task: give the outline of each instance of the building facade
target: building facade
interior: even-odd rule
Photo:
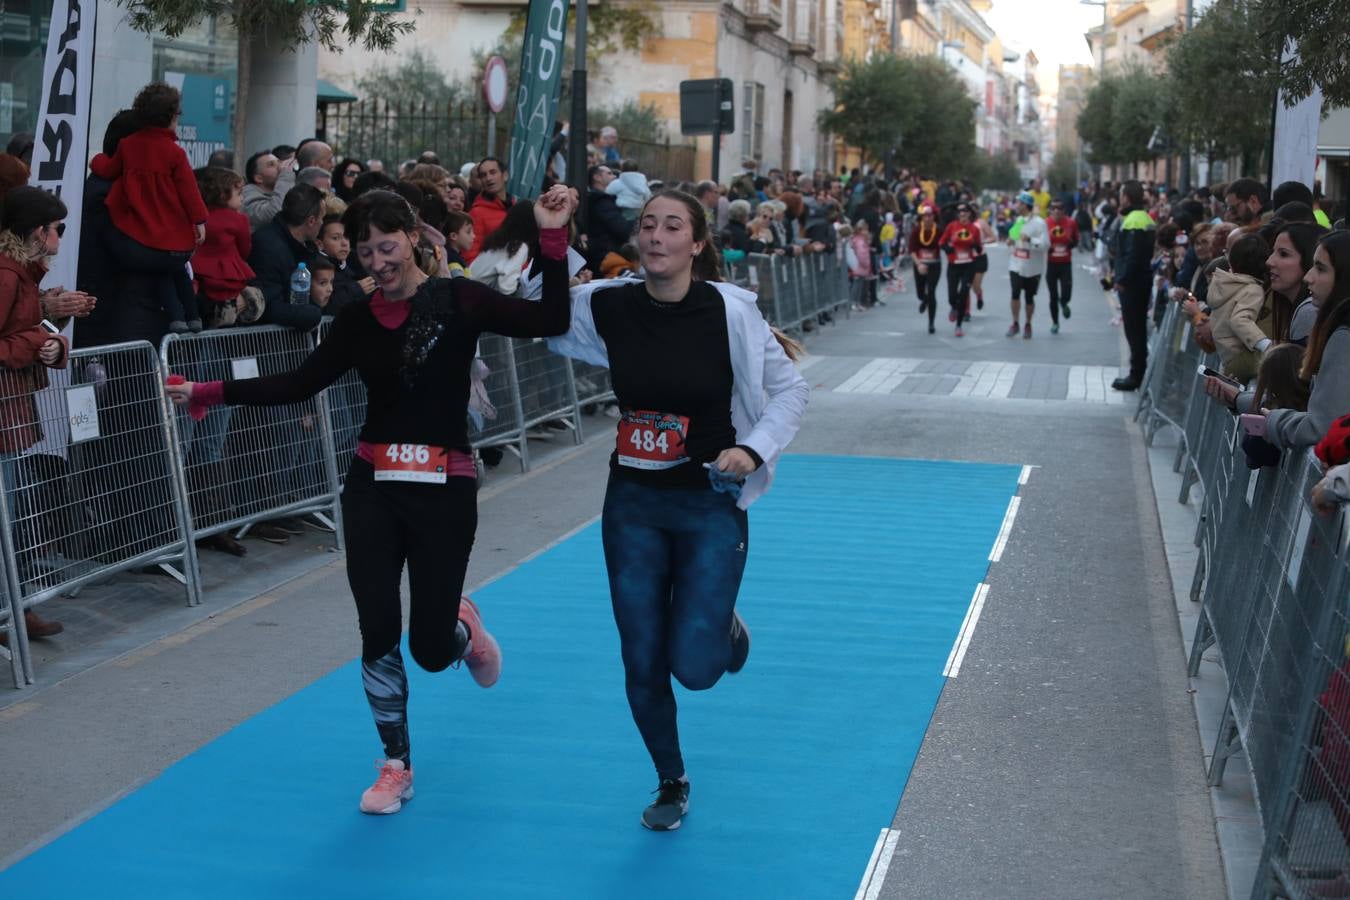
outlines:
[[[100,150],[105,127],[117,110],[129,107],[139,89],[151,81],[164,80],[183,92],[183,112],[179,128],[180,139],[194,165],[202,165],[212,151],[230,146],[238,43],[227,24],[209,18],[175,38],[141,33],[128,26],[126,10],[115,0],[97,0],[89,148],[91,155]],[[293,144],[314,132],[317,56],[312,47],[293,53],[255,53],[248,116],[248,145],[261,148],[283,143]],[[0,5],[0,143],[7,143],[15,134],[34,132],[41,103],[43,64],[52,4],[51,0],[20,0]]]
[[[667,133],[674,141],[686,140],[697,147],[696,175],[708,178],[712,169],[712,137],[681,138],[679,123],[679,82],[717,77],[731,79],[736,120],[735,133],[722,136],[719,153],[722,174],[735,170],[744,159],[755,159],[761,171],[773,168],[809,170],[834,166],[834,145],[816,127],[817,112],[834,104],[826,78],[839,68],[849,23],[847,0],[672,0],[652,7],[657,32],[634,51],[622,50],[588,62],[588,98],[593,106],[616,106],[630,100],[654,106],[662,116]],[[422,47],[452,79],[474,79],[472,51],[493,48],[510,23],[511,14],[526,7],[524,0],[420,0],[418,13],[404,14],[417,23],[416,31],[404,38],[403,47]],[[355,49],[338,54],[321,54],[319,68],[321,76],[351,90],[359,74],[383,63],[381,58]]]

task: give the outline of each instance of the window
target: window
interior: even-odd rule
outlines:
[[[178,125],[179,140],[194,167],[204,165],[211,152],[230,146],[231,122],[238,48],[237,37],[228,23],[211,16],[174,38],[156,32],[153,43],[153,75],[181,90],[183,114]]]
[[[32,133],[36,131],[41,107],[43,84],[43,71],[52,0],[19,0],[15,2],[0,3],[0,149],[8,143],[13,134],[20,132]]]
[[[764,85],[753,82],[744,82],[743,90],[742,155],[746,158],[760,159],[762,157],[763,139],[764,100],[765,90]]]

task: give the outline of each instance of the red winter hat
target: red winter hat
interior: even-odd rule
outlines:
[[[1334,421],[1321,441],[1316,445],[1315,452],[1318,458],[1329,467],[1339,465],[1350,462],[1350,415],[1344,415]]]

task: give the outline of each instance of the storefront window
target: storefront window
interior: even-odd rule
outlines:
[[[194,167],[203,166],[212,152],[229,146],[237,61],[237,36],[227,22],[208,17],[199,24],[173,39],[157,33],[153,45],[153,76],[177,87],[183,94],[183,112],[178,129],[179,139]]]
[[[52,7],[52,0],[6,0],[0,3],[0,149],[7,145],[15,133],[33,134],[36,130],[42,99],[42,78],[49,20]]]

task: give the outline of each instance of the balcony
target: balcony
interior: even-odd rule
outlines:
[[[809,56],[813,54],[816,46],[818,21],[817,15],[818,7],[816,0],[789,0],[787,36],[790,55]]]
[[[783,23],[783,6],[784,0],[747,0],[746,26],[749,31],[766,31],[776,33],[781,27]]]
[[[844,53],[844,0],[821,0],[822,10],[819,34],[819,55],[817,61],[818,71],[826,75],[841,72]]]

